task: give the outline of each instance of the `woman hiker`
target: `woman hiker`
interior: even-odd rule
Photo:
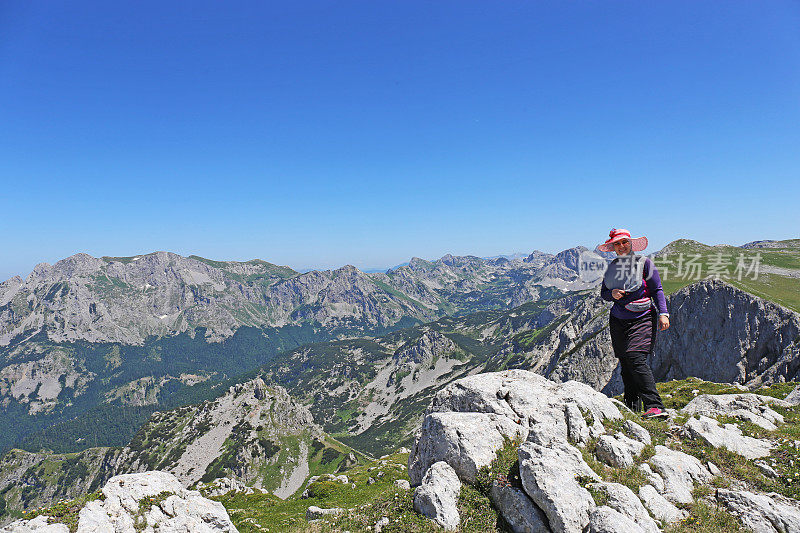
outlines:
[[[665,299],[658,271],[651,259],[634,253],[647,248],[647,237],[632,239],[629,231],[624,229],[612,229],[607,240],[597,249],[608,252],[613,251],[618,255],[609,265],[605,273],[600,294],[604,300],[613,301],[609,321],[613,350],[619,360],[624,387],[624,402],[633,411],[645,410],[643,417],[666,417],[662,401],[655,385],[655,381],[647,359],[654,349],[657,322],[660,330],[666,330],[670,325]]]

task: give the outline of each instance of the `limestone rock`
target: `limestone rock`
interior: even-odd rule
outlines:
[[[326,516],[337,515],[343,512],[343,508],[322,508],[315,506],[308,506],[306,513],[306,519],[310,521],[313,520],[319,519]]]
[[[800,314],[741,290],[722,280],[706,279],[688,285],[669,296],[668,304],[672,327],[660,333],[651,364],[656,381],[693,376],[718,383],[732,383],[755,384],[797,380],[799,368],[800,344],[796,342],[800,335]]]
[[[596,454],[599,459],[609,465],[614,467],[621,468],[632,466],[636,457],[644,450],[645,444],[637,440],[631,439],[619,431],[615,436],[607,435],[601,435],[597,441]]]
[[[718,489],[716,498],[746,525],[756,533],[784,533],[800,531],[800,502],[775,493],[763,494],[756,494],[746,491]]]
[[[599,483],[591,483],[589,487],[605,494],[607,501],[605,505],[620,513],[634,522],[646,533],[660,533],[658,526],[650,516],[647,510],[637,496],[627,487],[618,483],[603,482]]]
[[[185,489],[173,475],[165,472],[153,471],[135,474],[127,474],[113,477],[106,484],[102,490],[105,497],[104,501],[95,500],[86,505],[79,513],[78,533],[115,532],[124,532],[133,531],[142,521],[152,528],[163,531],[194,531],[231,533],[237,531],[221,503],[206,499],[198,492]],[[171,494],[162,501],[153,500],[157,496],[161,497],[165,494]],[[148,502],[153,502],[149,509],[143,511],[142,505],[146,506]]]
[[[783,416],[771,409],[769,405],[775,405],[783,407],[791,407],[790,403],[772,397],[748,393],[746,394],[705,395],[699,395],[687,404],[681,411],[686,414],[693,415],[697,414],[715,417],[726,415],[749,421],[769,431],[773,431],[777,428],[777,424],[783,424]]]
[[[735,424],[726,424],[722,426],[714,419],[701,415],[699,419],[692,417],[686,422],[684,426],[692,437],[701,439],[715,447],[723,447],[748,459],[756,459],[769,455],[772,445],[767,441],[743,435],[740,429]]]
[[[460,518],[457,506],[457,502],[461,487],[461,483],[454,469],[447,463],[442,460],[433,464],[426,473],[420,486],[414,492],[414,509],[421,514],[432,519],[447,530],[457,530]]]
[[[581,477],[600,482],[599,477],[584,461],[579,451],[565,442],[543,446],[529,440],[519,448],[519,465],[522,482],[525,491],[531,499],[547,516],[552,530],[556,533],[581,532],[589,521],[589,513],[595,504],[591,494],[581,486],[577,478]]]
[[[495,481],[491,488],[491,497],[494,505],[515,533],[551,533],[547,517],[541,509],[529,498],[525,492],[515,487]]]
[[[800,405],[800,385],[787,395],[784,401],[792,405]]]
[[[18,520],[5,527],[0,528],[0,533],[69,533],[69,528],[63,524],[48,524],[48,516],[39,516],[31,520]]]
[[[200,488],[201,493],[206,497],[210,497],[224,495],[230,492],[239,492],[245,494],[251,494],[255,492],[262,492],[261,490],[250,487],[235,478],[225,477],[227,478],[218,478],[205,485]]]
[[[582,446],[586,445],[590,438],[590,431],[586,421],[577,404],[571,402],[564,406],[565,419],[567,424],[568,437],[570,441]]]
[[[665,490],[665,485],[664,480],[661,475],[653,471],[649,464],[645,463],[641,463],[637,468],[646,476],[648,483],[654,487],[659,493],[663,493]]]
[[[641,426],[630,420],[626,420],[623,425],[623,429],[626,434],[632,438],[646,445],[650,445],[652,442],[649,432]]]
[[[414,444],[414,449],[409,458],[409,475],[412,485],[418,485],[430,466],[439,461],[445,461],[453,467],[461,479],[473,483],[480,467],[489,465],[496,456],[496,452],[504,445],[505,440],[521,439],[525,433],[524,427],[505,416],[491,413],[460,413],[452,412],[446,413],[434,412],[425,417],[420,434]]]
[[[394,481],[394,486],[402,490],[410,490],[410,484],[408,480],[403,479],[399,479]]]
[[[655,455],[648,461],[655,471],[659,473],[664,483],[663,496],[668,500],[674,503],[693,503],[692,491],[695,483],[706,483],[711,480],[712,476],[699,460],[693,456],[658,445],[655,449]]]
[[[438,392],[434,398],[428,412],[463,412],[494,413],[518,422],[532,434],[529,438],[541,444],[570,439],[569,418],[576,422],[575,410],[592,418],[592,425],[587,424],[591,438],[605,432],[601,421],[607,419],[616,420],[621,418],[621,414],[612,401],[603,394],[582,383],[571,381],[560,383],[553,382],[535,373],[523,370],[507,370],[507,371],[479,374],[457,380]],[[573,423],[573,437],[582,430]]]
[[[644,485],[639,490],[639,496],[644,505],[656,519],[666,523],[676,523],[688,516],[687,512],[678,508],[666,499],[651,485]]]
[[[644,533],[644,530],[631,519],[615,510],[610,507],[604,506],[593,508],[590,513],[588,529],[588,533]]]

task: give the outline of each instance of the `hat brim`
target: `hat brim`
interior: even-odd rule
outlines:
[[[644,250],[648,246],[648,242],[647,238],[643,236],[638,238],[631,238],[632,251],[636,252]],[[615,239],[617,240],[598,245],[597,248],[598,250],[606,252],[613,252],[614,248],[613,243],[623,239]]]

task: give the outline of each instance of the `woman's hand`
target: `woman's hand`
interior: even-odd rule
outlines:
[[[669,317],[665,315],[660,315],[659,318],[659,330],[663,331],[669,328],[670,324]]]
[[[612,289],[612,297],[616,300],[620,299],[626,295],[626,291],[619,289]]]

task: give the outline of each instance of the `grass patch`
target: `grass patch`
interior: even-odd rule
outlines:
[[[669,526],[664,529],[664,533],[741,533],[748,530],[744,528],[737,518],[725,510],[716,505],[703,500],[700,500],[688,506],[689,516],[681,522]]]

